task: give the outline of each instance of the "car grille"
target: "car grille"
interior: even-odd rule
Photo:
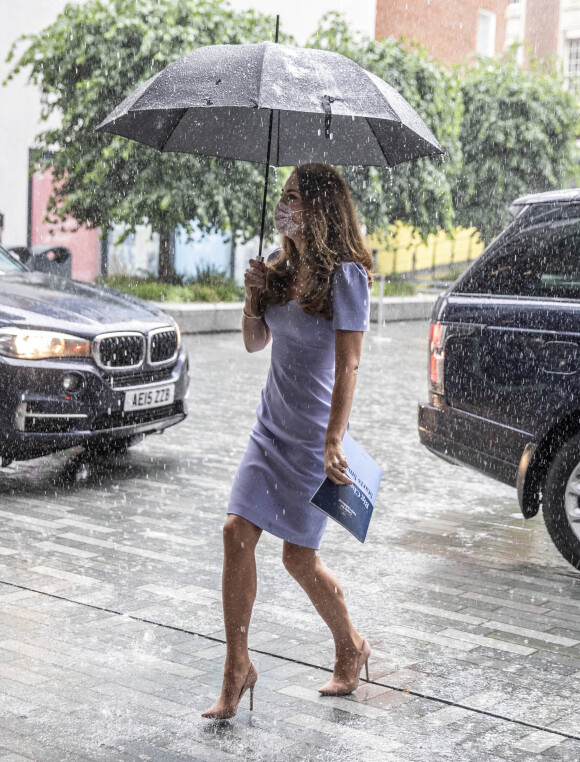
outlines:
[[[95,355],[97,362],[101,367],[108,368],[126,368],[137,367],[143,364],[145,356],[145,340],[142,334],[129,333],[123,334],[106,335],[102,337],[97,337]]]
[[[31,413],[30,417],[25,418],[24,431],[28,433],[64,433],[85,430],[87,424],[86,419],[70,418],[64,417],[60,418],[54,417],[34,417]]]
[[[149,363],[156,364],[166,362],[174,358],[177,353],[178,343],[177,334],[174,329],[163,329],[163,330],[152,332],[149,338]]]
[[[128,374],[111,375],[106,377],[112,388],[116,389],[157,383],[171,379],[173,371],[173,367],[158,369],[149,371],[137,372],[132,372]]]
[[[91,429],[94,431],[141,424],[162,420],[171,416],[184,413],[183,401],[177,401],[171,405],[150,409],[124,412],[122,411],[100,415],[92,422]]]

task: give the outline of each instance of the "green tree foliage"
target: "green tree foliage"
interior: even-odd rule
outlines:
[[[485,59],[460,71],[464,110],[460,138],[463,151],[463,166],[453,193],[453,201],[457,223],[465,227],[476,226],[486,242],[490,240],[509,222],[508,206],[516,197],[529,193],[569,186],[578,180],[575,141],[579,125],[578,104],[573,96],[565,91],[554,73],[534,65],[530,71],[524,71],[517,66],[512,55],[505,59]]]
[[[197,220],[203,231],[231,231],[242,241],[257,235],[260,225],[263,168],[246,163],[168,153],[164,155],[134,141],[93,131],[96,125],[141,82],[188,52],[202,45],[264,41],[273,37],[274,18],[252,12],[234,12],[221,0],[90,0],[80,5],[68,4],[55,22],[37,35],[24,36],[8,54],[14,66],[9,79],[25,70],[42,94],[42,117],[49,125],[37,138],[37,163],[53,167],[57,185],[48,210],[55,224],[71,215],[81,223],[105,229],[118,222],[129,231],[147,221],[161,236],[160,276],[165,280],[172,275],[168,244],[172,231],[180,224],[191,231],[191,220]],[[568,184],[574,173],[574,140],[578,124],[578,107],[553,76],[537,69],[526,74],[511,61],[483,61],[473,67],[450,71],[419,48],[389,39],[375,41],[350,30],[343,18],[334,12],[324,16],[309,45],[342,53],[390,83],[417,109],[446,151],[444,160],[424,158],[389,169],[350,167],[342,168],[368,232],[383,229],[397,219],[414,225],[423,236],[454,224],[477,226],[488,240],[506,224],[508,204],[520,194]],[[288,172],[272,173],[271,200]],[[281,42],[292,44],[292,39],[281,34]],[[271,232],[271,215],[267,215],[267,232]]]
[[[340,15],[333,12],[325,15],[309,44],[314,47],[336,51],[348,57],[386,81],[406,98],[424,120],[446,152],[445,158],[424,158],[388,169],[376,168],[344,168],[343,172],[353,193],[360,214],[370,232],[385,228],[389,222],[400,220],[412,224],[424,236],[441,228],[450,230],[453,221],[452,190],[461,166],[461,150],[459,139],[462,105],[458,77],[422,50],[388,38],[375,41],[351,30]]]
[[[190,221],[196,219],[203,230],[231,231],[245,241],[259,231],[264,169],[251,164],[159,152],[121,137],[94,132],[95,126],[141,82],[191,50],[203,45],[256,42],[272,38],[276,19],[250,11],[235,13],[220,0],[89,0],[81,5],[68,4],[53,24],[36,35],[24,36],[12,49],[8,60],[16,60],[10,78],[25,69],[41,91],[43,120],[58,117],[37,138],[38,163],[53,167],[57,185],[48,210],[56,223],[70,215],[81,223],[107,230],[113,223],[123,223],[129,231],[147,221],[161,238],[160,276],[165,279],[171,276],[171,263],[167,256],[169,236],[179,224],[190,230]],[[40,158],[48,150],[52,153],[50,160]],[[22,43],[27,47],[16,57]]]

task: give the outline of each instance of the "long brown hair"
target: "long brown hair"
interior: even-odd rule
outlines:
[[[282,236],[282,252],[275,262],[268,264],[267,285],[260,298],[260,305],[263,310],[267,305],[288,303],[287,293],[289,286],[296,281],[301,257],[306,257],[309,275],[304,292],[298,299],[298,304],[305,312],[332,320],[332,274],[344,262],[353,262],[363,265],[370,285],[372,284],[372,257],[363,238],[352,200],[345,182],[335,169],[327,165],[312,163],[297,166],[294,170],[297,180],[303,209],[305,252],[301,256],[292,240],[286,236]]]

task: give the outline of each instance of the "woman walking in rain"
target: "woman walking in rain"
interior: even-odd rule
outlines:
[[[336,484],[350,484],[342,441],[348,425],[364,333],[369,327],[370,293],[372,258],[364,242],[348,190],[340,175],[328,165],[310,164],[298,166],[287,181],[275,213],[276,228],[282,235],[282,249],[270,256],[267,264],[252,260],[245,276],[246,296],[242,326],[244,345],[249,352],[261,351],[273,339],[271,365],[248,444],[234,481],[225,521],[222,590],[227,649],[222,689],[218,701],[202,715],[207,718],[224,719],[233,717],[244,693],[250,690],[250,709],[258,674],[248,652],[248,631],[257,588],[255,549],[263,530],[283,539],[283,565],[304,590],[333,635],[336,657],[332,679],[319,690],[322,695],[342,696],[356,690],[363,665],[367,667],[371,647],[352,625],[339,581],[317,553],[328,518],[308,502],[326,474]]]

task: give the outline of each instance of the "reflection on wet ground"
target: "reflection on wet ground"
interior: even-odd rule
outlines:
[[[0,495],[21,496],[25,494],[35,494],[48,495],[51,490],[68,491],[84,486],[90,488],[110,489],[129,479],[147,478],[158,470],[162,474],[166,469],[165,459],[150,459],[146,462],[138,462],[127,457],[126,453],[104,456],[91,453],[81,448],[75,448],[46,458],[40,458],[33,461],[17,462],[0,470]]]
[[[220,685],[224,651],[220,601],[221,526],[230,486],[250,428],[268,365],[268,354],[246,355],[236,334],[188,338],[193,369],[188,422],[119,456],[91,457],[79,449],[0,470],[0,758],[43,760],[337,760],[480,760],[576,759],[580,753],[577,684],[580,677],[580,576],[554,549],[539,517],[526,523],[519,515],[515,491],[476,474],[441,462],[419,447],[416,431],[416,402],[426,396],[426,325],[389,325],[386,340],[367,336],[351,425],[351,433],[384,467],[385,479],[364,547],[336,526],[328,526],[321,553],[343,582],[354,623],[372,643],[371,680],[349,698],[321,698],[317,692],[332,667],[333,650],[325,627],[280,563],[281,542],[266,535],[258,547],[259,587],[250,640],[260,673],[253,716],[244,702],[236,719],[226,724],[206,723],[198,714],[214,700]]]

